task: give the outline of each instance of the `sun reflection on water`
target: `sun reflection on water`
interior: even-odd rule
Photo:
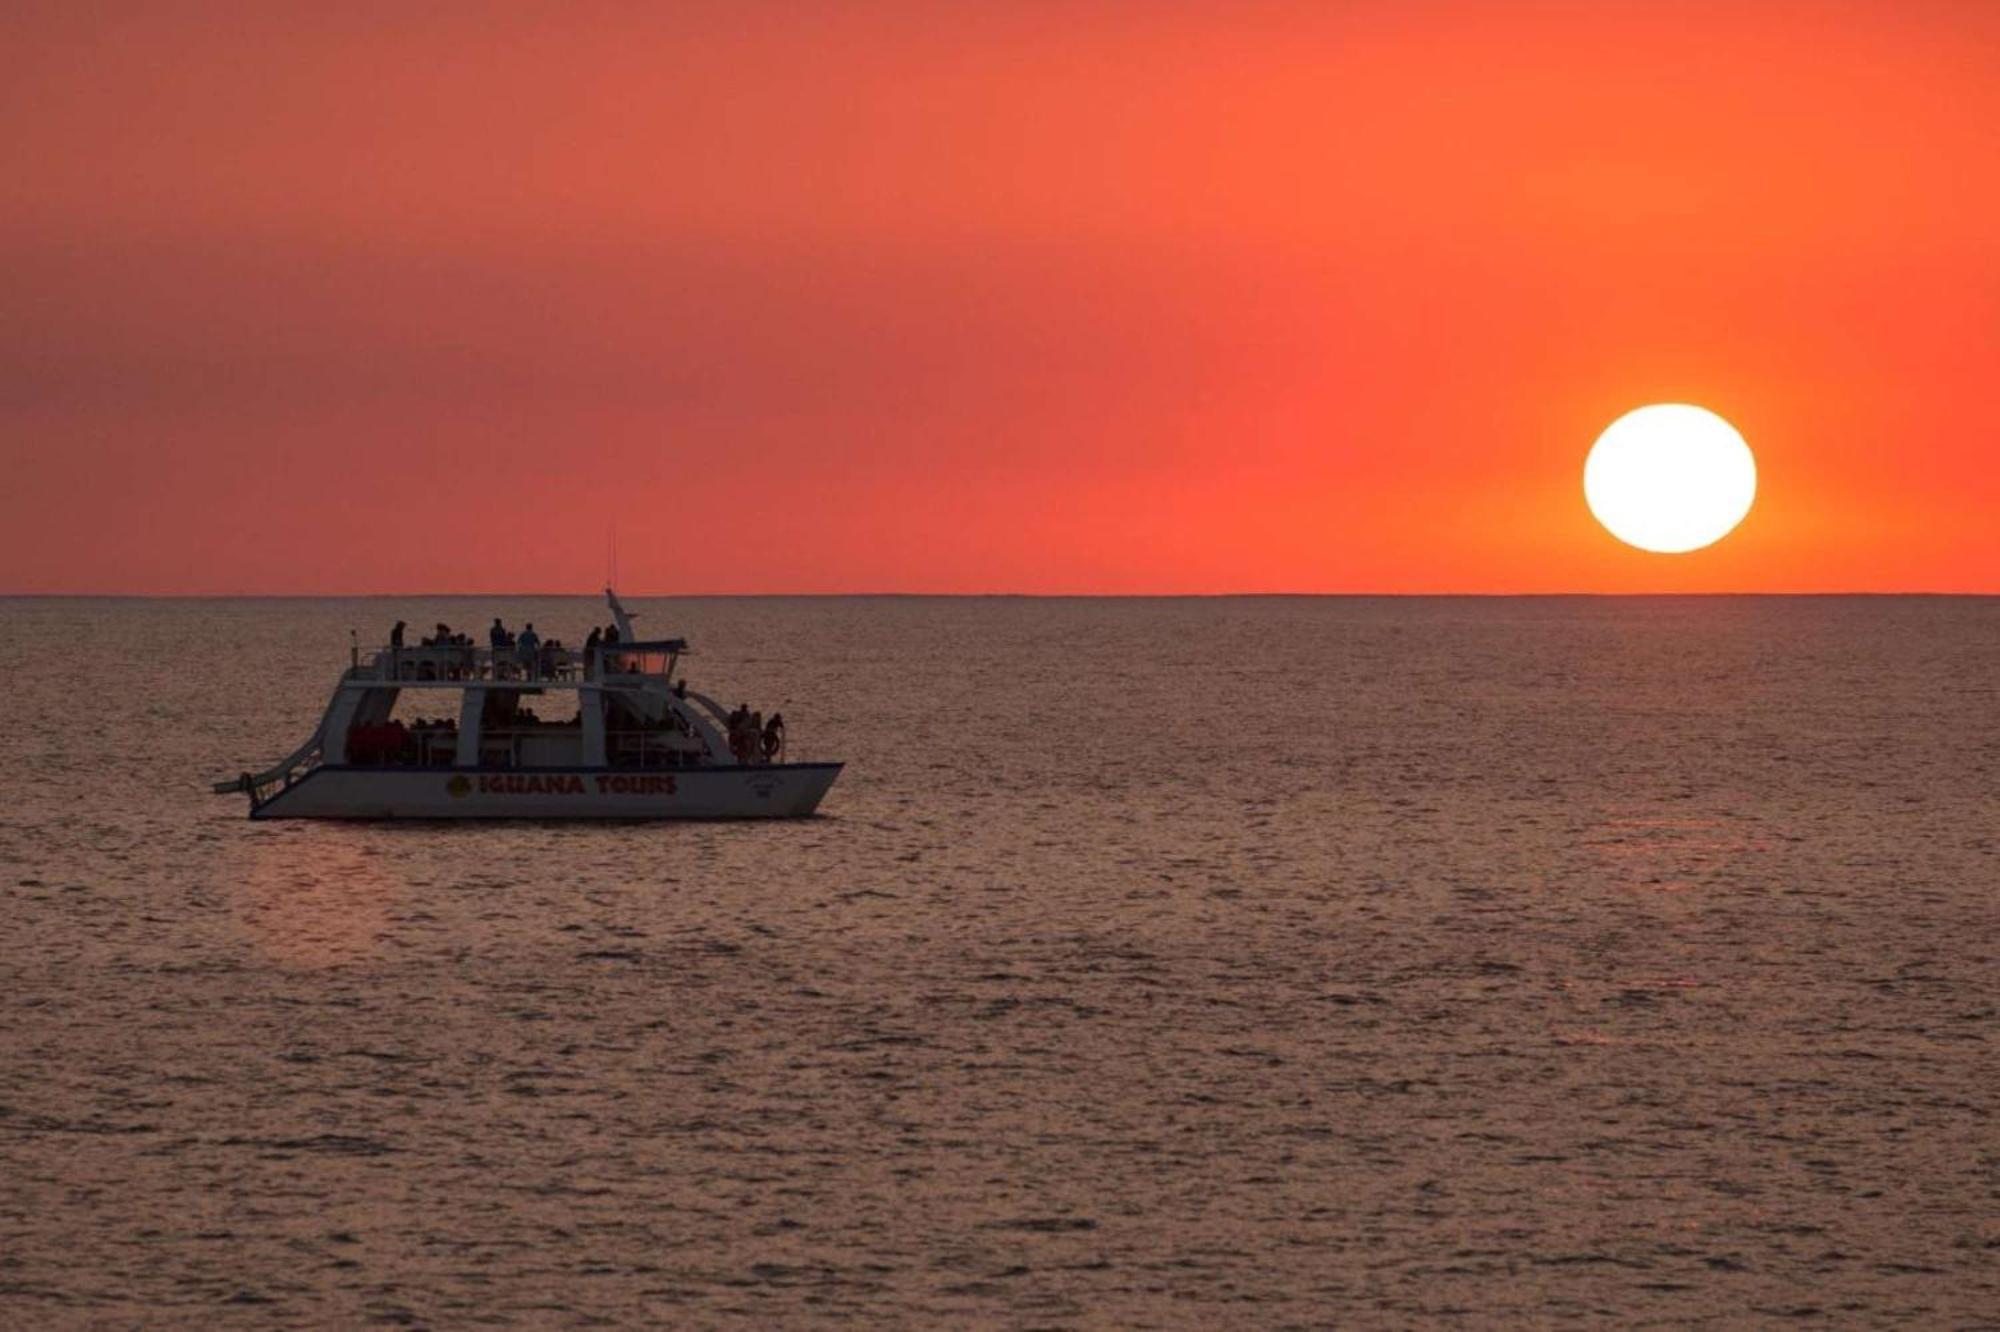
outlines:
[[[1667,817],[1612,814],[1602,819],[1583,840],[1607,883],[1626,890],[1679,893],[1709,886],[1719,877],[1741,867],[1744,860],[1769,849],[1770,843],[1716,817]]]

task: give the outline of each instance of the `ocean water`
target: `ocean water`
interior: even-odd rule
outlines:
[[[0,1326],[414,1325],[1407,1326],[1439,1323],[2000,1325],[2000,602],[1992,599],[717,599],[643,603],[645,629],[692,636],[696,685],[785,714],[805,755],[850,762],[816,819],[780,825],[255,825],[206,783],[281,757],[308,733],[348,652],[397,618],[478,627],[500,612],[575,641],[602,611],[592,600],[0,601],[11,659],[0,763]]]

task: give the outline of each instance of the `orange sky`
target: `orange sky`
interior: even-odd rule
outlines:
[[[589,590],[616,519],[623,583],[634,591],[982,591],[2000,590],[2000,3],[1266,3],[744,4],[695,5],[10,5],[0,21],[0,591],[267,592]],[[1697,401],[1731,418],[1758,452],[1763,488],[1745,526],[1709,551],[1669,558],[1621,547],[1584,510],[1579,470],[1594,434],[1632,405]]]

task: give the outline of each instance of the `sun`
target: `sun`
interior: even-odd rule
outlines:
[[[1633,410],[1610,424],[1593,445],[1584,467],[1584,493],[1591,512],[1610,533],[1630,545],[1655,553],[1683,553],[1709,546],[1731,532],[1750,511],[1758,480],[1754,456],[1740,433],[1723,418],[1703,408],[1685,404],[1654,404]]]

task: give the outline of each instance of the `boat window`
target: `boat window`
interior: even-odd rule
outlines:
[[[353,726],[347,737],[347,762],[359,766],[450,767],[456,755],[461,690],[406,689],[399,692],[389,715],[381,721]]]
[[[570,690],[548,693],[497,689],[487,691],[482,726],[490,733],[506,730],[535,731],[553,728],[580,728],[580,715],[576,693]]]
[[[407,727],[457,725],[461,711],[462,691],[455,689],[402,689],[399,693],[388,720]]]
[[[605,730],[606,760],[612,767],[675,767],[700,763],[706,755],[706,744],[680,713],[668,707],[655,711],[636,708],[624,700],[612,697],[605,699]]]

